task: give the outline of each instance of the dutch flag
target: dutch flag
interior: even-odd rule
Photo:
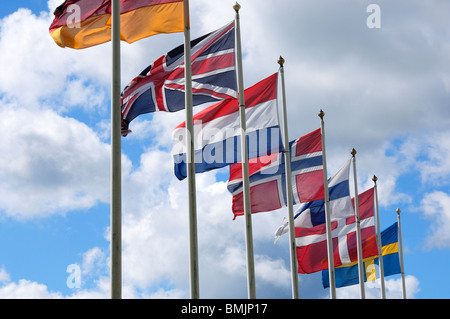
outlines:
[[[194,142],[194,150],[195,172],[199,173],[223,167],[241,161],[241,150],[240,139],[241,133],[239,111],[239,103],[237,99],[227,99],[211,106],[196,114],[193,119],[194,125],[194,132],[192,137]],[[246,130],[248,146],[248,158],[250,159],[279,152],[283,150],[278,120],[277,103],[277,72],[244,91],[246,120]],[[181,180],[187,176],[186,153],[189,138],[186,131],[185,121],[175,128],[172,135],[173,139],[173,145],[174,171],[177,178]]]

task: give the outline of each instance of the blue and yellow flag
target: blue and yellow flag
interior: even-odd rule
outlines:
[[[398,251],[398,223],[396,222],[381,232],[382,253],[383,259],[384,277],[401,273]],[[335,274],[336,288],[359,284],[358,267],[357,262],[348,264],[335,268]],[[379,257],[371,257],[363,260],[366,272],[365,270],[364,278],[365,282],[374,280],[380,275],[376,271],[379,264]],[[329,274],[328,269],[322,271],[322,280],[324,288],[329,287]]]

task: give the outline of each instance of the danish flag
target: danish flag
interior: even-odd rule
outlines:
[[[296,236],[297,256],[299,273],[311,273],[323,270],[328,268],[326,226],[325,222],[312,227],[295,227]],[[333,254],[335,267],[357,261],[356,227],[356,220],[354,215],[350,217],[335,219],[331,224],[332,228]],[[376,240],[374,217],[374,206],[373,187],[363,193],[359,194],[360,229],[362,242],[363,258],[366,258],[379,255]],[[333,221],[333,209],[331,212],[331,218]],[[352,201],[353,206],[355,201]]]

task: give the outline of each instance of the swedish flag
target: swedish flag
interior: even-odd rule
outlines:
[[[398,223],[396,222],[381,232],[382,253],[383,259],[384,277],[401,273],[398,250]],[[343,287],[353,285],[359,283],[358,268],[357,262],[348,264],[335,268],[335,273],[336,287]],[[376,272],[379,262],[379,257],[371,257],[363,260],[365,268],[365,274],[364,278],[365,282],[375,280],[380,275]],[[324,288],[329,287],[329,274],[328,269],[322,271],[322,280]]]

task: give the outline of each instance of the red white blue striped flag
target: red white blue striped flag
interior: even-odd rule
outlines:
[[[204,172],[229,165],[241,161],[241,147],[240,138],[241,134],[239,108],[239,103],[237,99],[228,99],[209,107],[198,113],[193,117],[194,129],[194,145],[195,169],[196,173]],[[282,151],[282,147],[277,110],[277,72],[271,76],[249,88],[244,91],[246,120],[246,131],[248,142],[248,158],[250,159]],[[174,170],[177,178],[181,180],[187,176],[186,169],[186,146],[189,141],[186,135],[185,121],[173,130],[173,143]]]

